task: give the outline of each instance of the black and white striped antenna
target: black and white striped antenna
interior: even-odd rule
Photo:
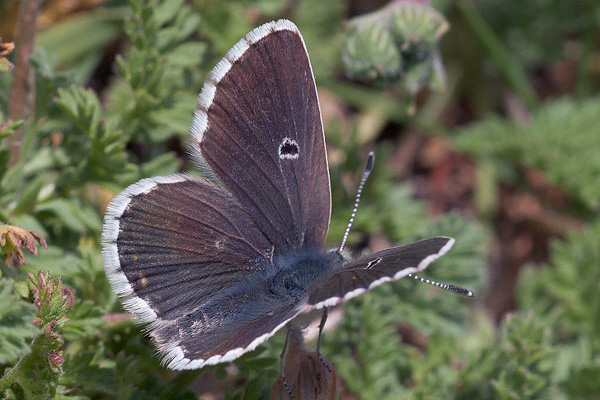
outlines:
[[[445,290],[461,295],[468,297],[473,297],[475,296],[472,291],[465,288],[449,284],[441,283],[423,278],[413,274],[408,274],[408,276],[413,278],[421,282],[432,285]]]
[[[364,186],[374,166],[375,156],[374,152],[369,152],[367,164],[358,188],[354,206],[352,212],[348,225],[344,234],[342,242],[338,251],[341,252],[345,246],[348,236],[356,215],[359,203]],[[429,280],[410,273],[408,276],[424,283],[432,285],[447,291],[468,297],[474,297],[474,293],[470,290],[457,286]]]
[[[375,156],[374,152],[369,152],[367,164],[358,188],[355,202],[353,210],[346,230],[344,234],[342,242],[338,251],[341,252],[345,246],[349,233],[355,218],[359,203],[363,188],[374,166]]]

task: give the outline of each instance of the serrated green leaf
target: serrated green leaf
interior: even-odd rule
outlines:
[[[90,301],[84,301],[75,303],[69,313],[69,320],[65,326],[63,334],[66,340],[74,342],[81,340],[87,337],[95,337],[100,333],[98,329],[106,324],[103,320],[104,312]]]
[[[172,1],[164,1],[159,3],[157,8],[154,14],[155,14],[158,24],[163,25],[167,23],[173,19],[183,8],[184,2],[186,0],[174,0]]]
[[[206,43],[190,42],[186,42],[177,46],[165,55],[169,68],[181,69],[179,68],[197,68],[203,58],[207,48]]]
[[[542,399],[552,398],[553,388],[551,380],[553,374],[555,349],[552,345],[553,337],[553,332],[540,318],[533,313],[529,313],[525,315],[509,315],[502,323],[498,338],[482,344],[480,351],[471,354],[471,359],[459,373],[458,378],[461,384],[457,391],[458,398],[515,398]]]
[[[157,157],[150,161],[141,165],[139,171],[139,178],[151,176],[163,175],[167,175],[178,171],[180,166],[180,161],[171,153],[167,153]]]
[[[43,147],[33,154],[30,161],[22,168],[25,175],[34,175],[46,170],[53,168],[60,168],[69,165],[70,160],[63,148],[57,148]]]
[[[43,177],[39,177],[33,180],[33,182],[29,183],[25,189],[20,196],[16,206],[12,211],[14,213],[20,213],[30,211],[34,207],[37,202],[40,191],[44,185],[47,185],[47,181]]]

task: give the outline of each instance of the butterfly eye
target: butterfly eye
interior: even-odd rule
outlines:
[[[295,159],[299,157],[299,148],[297,142],[294,140],[286,137],[283,140],[279,148],[279,155],[280,159]]]

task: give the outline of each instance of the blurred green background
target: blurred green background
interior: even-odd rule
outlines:
[[[208,72],[241,37],[262,23],[281,18],[291,19],[303,34],[316,77],[325,128],[334,204],[328,244],[334,248],[342,239],[368,152],[376,151],[377,163],[365,191],[348,244],[355,255],[435,235],[455,236],[457,242],[452,251],[429,267],[422,277],[468,287],[478,296],[470,300],[408,279],[388,284],[345,304],[323,337],[323,353],[343,380],[336,395],[343,399],[600,399],[600,10],[597,0],[558,1],[466,0],[413,1],[341,0],[172,0],[85,0],[3,1],[0,7],[0,143],[0,225],[3,258],[0,262],[0,367],[7,372],[23,359],[29,368],[0,381],[5,398],[150,399],[267,399],[279,374],[279,355],[285,334],[278,335],[232,364],[176,373],[163,368],[142,328],[129,321],[111,290],[102,266],[100,234],[105,207],[115,194],[140,178],[182,171],[195,173],[185,149],[197,95]],[[36,278],[32,287],[26,272],[36,273],[46,269],[70,290]],[[49,247],[22,257],[20,251],[35,252],[36,235],[36,231]],[[19,9],[36,22],[19,25]],[[49,310],[31,304],[47,295]],[[30,58],[30,69],[18,59],[21,50]]]

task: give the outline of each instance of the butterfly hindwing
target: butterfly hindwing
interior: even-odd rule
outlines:
[[[233,47],[209,75],[199,98],[192,129],[190,147],[192,155],[198,163],[208,166],[222,183],[253,216],[258,226],[275,246],[275,254],[283,254],[307,244],[322,247],[327,233],[331,206],[330,186],[320,109],[312,69],[302,37],[294,24],[285,20],[266,24],[252,31]]]
[[[432,262],[446,253],[454,245],[454,239],[447,237],[435,237],[408,244],[379,251],[357,259],[348,261],[337,270],[327,277],[314,283],[309,289],[309,297],[305,309],[318,309],[333,306],[363,293],[385,282],[398,280],[412,273],[416,273],[423,270]]]
[[[271,260],[273,251],[271,242],[262,234],[245,208],[227,191],[205,181],[180,175],[144,179],[131,186],[114,198],[107,211],[103,233],[105,267],[114,289],[120,296],[126,309],[136,314],[141,322],[150,323],[149,331],[172,369],[197,368],[205,364],[214,363],[231,354],[249,351],[248,346],[254,342],[243,335],[235,337],[234,332],[238,331],[266,339],[273,330],[291,318],[293,305],[280,298],[264,298],[260,295],[268,290],[266,276],[275,273]],[[253,323],[258,316],[277,314],[273,318],[261,324]]]
[[[265,341],[298,314],[295,306],[291,304],[270,304],[274,307],[266,306],[265,300],[256,296],[241,303],[239,298],[235,304],[225,303],[220,309],[221,323],[212,326],[206,330],[203,323],[205,314],[198,312],[192,313],[181,318],[168,326],[160,327],[153,331],[152,336],[162,349],[166,349],[165,360],[169,362],[168,366],[173,369],[195,369],[203,366],[234,360],[245,353],[254,350],[257,346]],[[179,337],[176,347],[173,344],[173,337]],[[231,306],[227,310],[224,306]]]

